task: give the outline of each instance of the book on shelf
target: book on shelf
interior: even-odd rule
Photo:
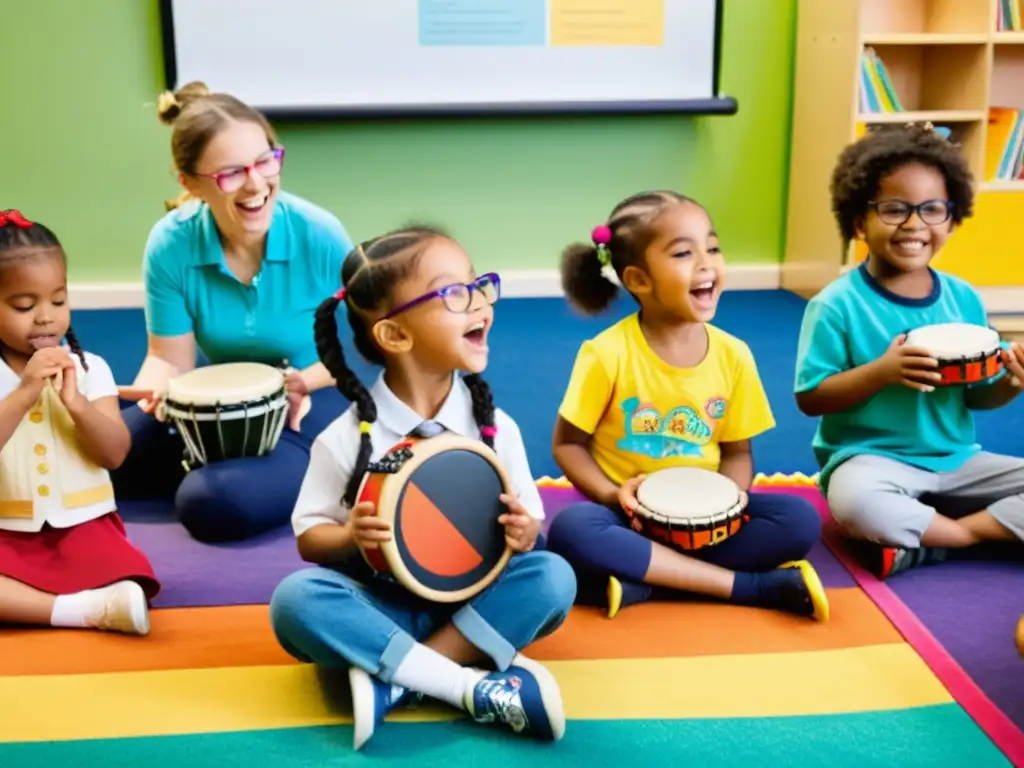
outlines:
[[[875,113],[882,112],[891,113],[905,111],[900,101],[884,63],[871,46],[865,46],[862,52],[860,67],[861,80],[860,95],[860,112],[865,113]]]
[[[861,114],[900,113],[905,111],[884,63],[872,46],[864,46],[860,61],[860,97],[859,110]],[[934,126],[934,130],[947,139],[951,137],[951,128],[944,126]],[[857,128],[857,137],[862,136],[869,127],[860,123]]]
[[[997,5],[997,31],[1022,31],[1022,23],[1020,7],[1018,0],[998,0]]]
[[[991,180],[1024,180],[1024,123],[1024,111],[1015,108],[995,106],[990,108],[989,113],[986,142],[986,179]]]

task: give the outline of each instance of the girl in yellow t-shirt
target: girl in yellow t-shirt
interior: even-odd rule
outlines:
[[[582,600],[606,599],[610,618],[624,606],[649,599],[658,587],[716,597],[733,603],[779,609],[827,621],[830,606],[818,577],[805,557],[820,536],[821,520],[813,505],[795,495],[747,493],[754,479],[751,439],[773,427],[775,422],[750,349],[744,342],[711,325],[725,281],[725,264],[709,213],[699,203],[669,191],[639,193],[616,205],[607,223],[594,230],[591,244],[569,245],[562,257],[563,286],[573,304],[593,315],[608,307],[618,288],[603,272],[610,266],[640,309],[581,346],[554,428],[554,457],[569,481],[591,500],[563,510],[551,523],[548,548],[564,556],[576,569]],[[749,522],[722,543],[685,554],[642,535],[631,526],[638,485],[647,473],[674,466],[694,466],[721,473],[736,482],[742,490]]]

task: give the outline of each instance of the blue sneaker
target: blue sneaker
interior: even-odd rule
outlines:
[[[377,727],[383,722],[386,715],[412,698],[412,694],[408,689],[383,682],[358,667],[353,666],[348,669],[353,707],[354,733],[354,749],[359,750],[373,735]]]
[[[517,733],[527,732],[539,740],[558,741],[563,737],[565,730],[565,716],[559,687],[553,675],[540,664],[519,654],[507,670],[487,674],[467,694],[467,712],[478,723],[503,723]]]

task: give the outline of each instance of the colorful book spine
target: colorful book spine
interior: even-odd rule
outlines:
[[[1024,162],[1024,111],[1015,108],[998,106],[990,108],[986,139],[986,175],[988,179],[1005,181],[1021,179]]]
[[[880,112],[891,113],[904,111],[895,88],[884,63],[873,48],[868,46],[863,49],[861,60],[861,84],[860,103],[861,111],[867,113],[876,113]]]
[[[1022,25],[1020,0],[998,0],[997,5],[997,31],[1022,31]]]

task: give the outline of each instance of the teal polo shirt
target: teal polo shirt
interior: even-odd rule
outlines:
[[[278,365],[286,360],[293,366],[302,369],[318,361],[313,334],[314,314],[318,305],[339,288],[342,262],[353,246],[345,228],[334,215],[294,195],[279,191],[267,239],[266,252],[261,270],[249,286],[242,283],[227,269],[219,234],[208,205],[199,202],[189,203],[167,214],[153,228],[146,244],[143,266],[146,323],[150,335],[175,336],[193,332],[199,349],[211,364],[246,361]]]
[[[885,353],[894,338],[914,328],[932,324],[959,322],[987,326],[986,312],[980,295],[964,280],[933,270],[932,294],[922,299],[910,299],[894,294],[878,284],[863,265],[838,278],[807,303],[799,336],[795,382],[795,393],[813,390],[829,377],[874,361]],[[821,416],[813,442],[814,453],[821,468],[820,485],[826,492],[831,473],[845,460],[859,454],[880,455],[931,471],[953,471],[980,449],[976,441],[974,416],[966,406],[963,387],[940,387],[926,394],[901,385],[888,386],[868,400],[848,410]]]

